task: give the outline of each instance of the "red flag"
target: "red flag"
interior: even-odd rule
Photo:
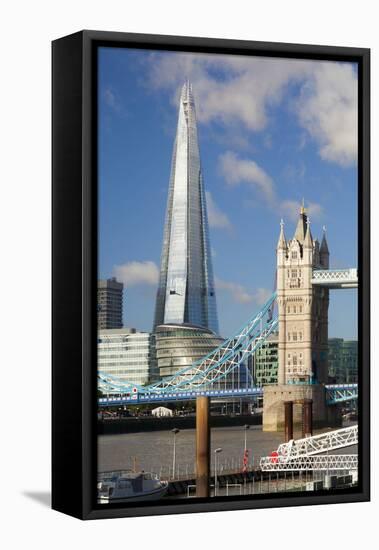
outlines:
[[[248,449],[245,449],[243,457],[243,466],[242,471],[243,473],[247,472],[248,462],[249,453]]]

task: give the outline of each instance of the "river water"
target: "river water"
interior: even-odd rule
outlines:
[[[98,436],[98,470],[102,472],[128,468],[156,472],[164,477],[172,475],[174,452],[174,434],[170,431],[156,431],[128,434],[104,435]],[[211,428],[211,469],[213,469],[215,456],[214,450],[219,447],[223,450],[217,454],[218,470],[239,470],[242,466],[244,448],[245,428],[241,427],[233,427]],[[260,457],[269,455],[272,451],[277,449],[278,445],[283,442],[283,433],[269,432],[263,432],[261,426],[252,426],[246,432],[246,441],[249,452],[249,466],[258,465]],[[186,429],[179,432],[176,436],[175,469],[175,476],[189,476],[195,472],[195,429]],[[301,433],[294,433],[295,438],[301,437]]]

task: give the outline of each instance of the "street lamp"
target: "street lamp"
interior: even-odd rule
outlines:
[[[214,496],[218,495],[217,494],[217,457],[218,453],[222,452],[222,448],[217,448],[214,450],[215,456],[215,487]]]
[[[176,436],[180,431],[179,429],[175,428],[174,428],[170,431],[172,432],[174,436],[173,443],[173,471],[172,476],[173,480],[175,478],[176,462]]]

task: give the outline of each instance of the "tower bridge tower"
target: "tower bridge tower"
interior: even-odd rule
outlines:
[[[329,290],[323,287],[312,285],[312,274],[314,269],[329,269],[329,253],[325,229],[323,235],[321,244],[312,236],[309,218],[303,203],[300,209],[299,217],[293,238],[287,242],[284,231],[284,224],[282,220],[277,248],[277,299],[279,319],[278,370],[278,385],[264,387],[263,429],[268,431],[281,429],[284,421],[284,402],[290,400],[299,401],[306,399],[313,399],[313,417],[316,424],[326,422],[325,390],[323,384],[327,383],[328,369],[327,361],[328,343],[328,322]],[[300,411],[295,417],[295,421],[301,422]]]
[[[277,288],[279,320],[279,359],[278,384],[326,383],[328,372],[327,361],[328,339],[328,321],[329,289],[313,286],[311,281],[313,269],[329,269],[329,253],[325,231],[320,245],[317,239],[313,239],[310,226],[310,221],[302,205],[294,237],[287,242],[284,233],[284,225],[282,220],[277,250]]]

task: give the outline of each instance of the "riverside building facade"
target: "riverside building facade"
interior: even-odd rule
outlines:
[[[330,338],[329,341],[328,357],[329,369],[329,377],[331,382],[336,383],[358,383],[358,340],[345,340],[341,338]]]
[[[145,332],[139,332],[134,328],[123,328],[121,329],[114,329],[100,330],[98,334],[98,370],[107,374],[118,378],[123,382],[142,385],[156,380],[157,376],[155,356],[155,338],[152,334]]]
[[[161,324],[188,324],[206,328],[218,334],[218,324],[215,289],[212,266],[206,205],[199,151],[195,107],[191,84],[187,81],[183,86],[180,98],[177,128],[173,152],[161,258],[159,283],[157,292],[154,325],[154,330]]]
[[[260,387],[267,384],[277,384],[278,376],[278,334],[277,332],[270,335],[254,355],[253,359],[253,375],[254,385]]]

